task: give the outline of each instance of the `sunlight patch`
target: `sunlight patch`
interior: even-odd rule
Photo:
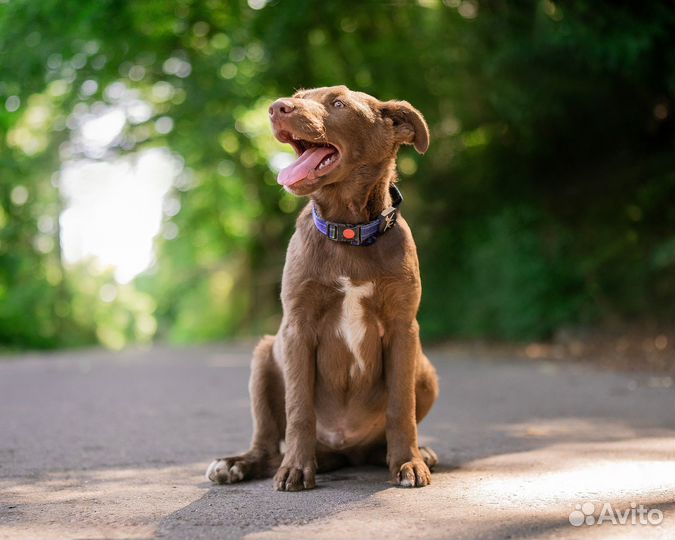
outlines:
[[[67,204],[60,218],[63,258],[66,263],[73,264],[92,259],[97,270],[113,269],[116,280],[121,283],[129,282],[138,274],[150,266],[153,259],[153,239],[159,233],[162,221],[164,200],[183,165],[166,149],[149,149],[138,153],[133,157],[125,157],[106,162],[83,160],[64,164],[61,171],[59,186]]]

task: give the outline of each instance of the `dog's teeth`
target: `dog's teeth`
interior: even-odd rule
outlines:
[[[337,157],[336,154],[331,154],[323,159],[317,167],[318,168],[315,169],[320,170],[331,164],[335,161]]]

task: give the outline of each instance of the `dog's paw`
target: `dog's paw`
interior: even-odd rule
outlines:
[[[278,470],[274,477],[274,482],[275,488],[279,491],[298,491],[312,489],[316,486],[315,475],[315,466],[311,465],[302,468],[282,465]]]
[[[421,455],[424,462],[431,471],[434,467],[438,462],[438,457],[436,453],[430,447],[420,446],[419,449]]]
[[[246,455],[215,459],[206,470],[206,479],[217,484],[229,484],[242,481],[251,477],[250,471],[254,465]]]
[[[428,466],[423,459],[413,458],[412,460],[405,463],[400,467],[396,475],[396,480],[399,486],[404,487],[421,487],[429,485],[431,482],[431,473]]]

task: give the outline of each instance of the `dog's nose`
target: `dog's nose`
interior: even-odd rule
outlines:
[[[294,110],[294,106],[291,102],[281,99],[279,99],[272,104],[269,109],[269,116],[273,118],[273,117],[277,117],[290,114]]]

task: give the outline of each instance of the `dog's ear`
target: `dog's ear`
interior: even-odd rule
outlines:
[[[426,122],[422,114],[409,103],[405,101],[389,101],[380,103],[380,110],[384,119],[391,121],[397,142],[401,144],[413,144],[418,153],[423,154],[426,152],[429,146],[429,130]]]

